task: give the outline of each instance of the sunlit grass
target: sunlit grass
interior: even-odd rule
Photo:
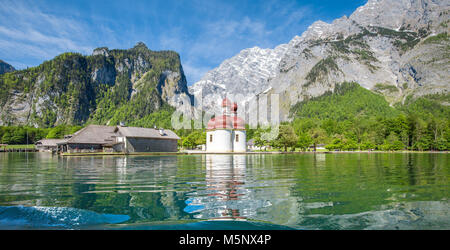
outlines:
[[[31,149],[35,148],[35,145],[33,144],[28,144],[26,145],[12,145],[0,146],[0,149],[6,149],[4,148],[9,149]]]

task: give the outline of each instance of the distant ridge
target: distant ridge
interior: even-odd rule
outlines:
[[[246,100],[261,93],[280,94],[281,120],[289,120],[289,109],[297,103],[317,97],[334,90],[336,85],[345,82],[355,82],[367,89],[383,95],[390,104],[403,103],[409,97],[415,98],[438,94],[448,95],[450,88],[448,80],[450,64],[449,55],[450,41],[448,37],[450,21],[450,2],[430,0],[369,0],[365,5],[358,8],[348,17],[344,16],[328,23],[319,20],[315,22],[302,34],[293,38],[289,43],[280,45],[272,49],[261,49],[257,47],[242,50],[239,54],[225,60],[216,68],[206,73],[201,80],[188,87],[192,93],[203,92],[203,105],[209,109],[222,95],[243,95]]]
[[[155,125],[154,117],[148,117],[159,112],[169,112],[176,104],[180,96],[189,96],[186,79],[182,67],[179,54],[173,51],[150,51],[144,43],[139,42],[131,49],[110,49],[103,47],[95,49],[92,54],[86,56],[79,53],[64,53],[35,67],[0,75],[0,125],[30,125],[38,127],[52,127],[60,124],[75,125],[82,125],[86,123],[109,125],[115,125],[122,121],[128,124],[137,123],[141,126],[151,126]],[[165,120],[170,119],[168,115],[164,113]],[[156,123],[161,122],[158,118]]]
[[[13,66],[7,63],[2,60],[0,60],[0,74],[1,74],[14,71],[16,70]]]

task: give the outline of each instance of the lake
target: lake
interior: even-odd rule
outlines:
[[[449,184],[450,168],[448,153],[359,153],[311,154],[192,155],[152,156],[105,156],[63,157],[46,153],[0,153],[0,229],[198,229],[408,229],[450,229]]]

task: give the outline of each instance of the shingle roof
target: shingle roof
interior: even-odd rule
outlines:
[[[121,135],[127,137],[149,138],[162,139],[180,139],[173,131],[165,129],[163,130],[164,134],[162,135],[160,134],[159,129],[148,128],[134,127],[127,127],[117,126],[118,130]]]
[[[181,139],[173,131],[169,130],[163,130],[165,135],[161,135],[158,129],[147,128],[133,127],[112,126],[94,125],[88,125],[88,126],[74,133],[72,137],[58,143],[63,144],[64,142],[71,143],[98,144],[111,144],[111,145],[115,143],[115,137],[119,136],[132,137],[145,138],[168,139]]]
[[[109,143],[115,141],[115,127],[113,126],[91,125],[88,126],[80,130],[73,134],[71,138],[67,140],[67,143],[79,143],[96,144],[100,144]]]
[[[66,139],[42,139],[38,141],[34,144],[39,145],[37,144],[44,146],[57,146],[57,143],[61,143],[66,141]]]

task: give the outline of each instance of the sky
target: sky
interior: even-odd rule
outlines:
[[[199,80],[208,71],[220,65],[222,61],[235,55],[244,49],[257,46],[261,48],[273,48],[282,43],[287,43],[296,35],[300,35],[314,22],[318,20],[330,22],[345,15],[349,16],[357,7],[365,4],[367,0],[237,0],[130,0],[126,1],[116,0],[78,0],[74,1],[48,0],[0,0],[0,58],[18,69],[36,66],[64,52],[78,52],[84,55],[90,55],[95,48],[106,47],[113,49],[127,49],[132,47],[138,42],[144,42],[150,50],[173,50],[179,53],[189,86]]]

